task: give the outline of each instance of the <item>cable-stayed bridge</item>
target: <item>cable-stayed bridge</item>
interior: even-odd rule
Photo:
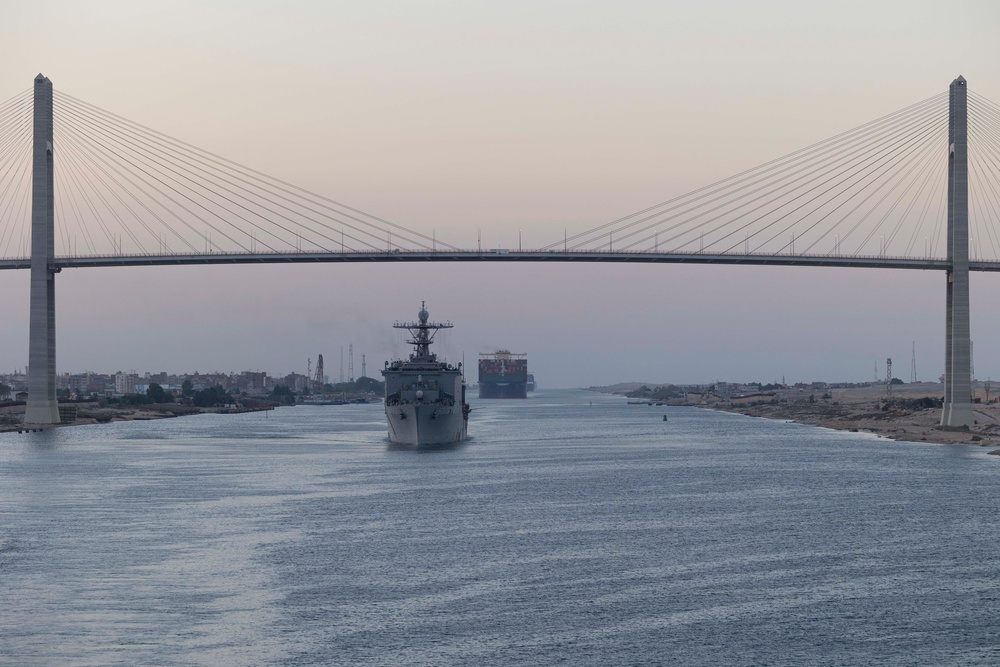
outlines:
[[[321,262],[509,261],[675,263],[858,267],[939,270],[947,274],[945,406],[942,424],[959,426],[972,424],[968,323],[968,271],[1000,271],[1000,105],[969,91],[962,76],[952,83],[949,90],[812,145],[704,187],[606,223],[569,234],[537,248],[466,248],[371,214],[193,146],[54,89],[50,81],[39,74],[32,88],[0,104],[0,269],[32,269],[28,422],[53,423],[59,419],[55,398],[55,275],[64,268],[123,266]]]

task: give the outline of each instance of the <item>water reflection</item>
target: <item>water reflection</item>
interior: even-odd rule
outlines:
[[[426,452],[459,456],[413,457],[388,443],[382,405],[294,407],[268,415],[218,415],[62,429],[33,434],[0,434],[0,577],[5,603],[0,619],[0,660],[15,664],[288,664],[415,665],[800,664],[825,660],[827,664],[994,664],[1000,517],[987,509],[1000,503],[999,466],[977,448],[911,445],[852,434],[684,408],[645,412],[618,399],[588,392],[542,392],[542,401],[477,403],[470,425],[476,439]]]

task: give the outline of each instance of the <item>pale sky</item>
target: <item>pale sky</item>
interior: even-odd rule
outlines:
[[[543,245],[741,171],[947,90],[960,73],[978,94],[1000,102],[1000,4],[993,2],[494,2],[367,1],[363,2],[32,2],[5,2],[0,17],[0,101],[15,96],[43,72],[58,90],[262,171],[457,245],[474,248],[479,229],[485,246],[516,246],[519,229],[526,247]],[[57,364],[60,372],[266,370],[274,374],[305,370],[306,360],[324,354],[329,375],[337,376],[341,345],[366,354],[370,376],[391,355],[403,352],[390,324],[414,316],[423,298],[433,316],[456,324],[439,351],[455,362],[500,347],[529,354],[529,366],[543,387],[585,386],[623,381],[674,382],[871,379],[874,364],[892,356],[898,377],[909,381],[911,343],[916,342],[919,379],[936,379],[943,369],[944,275],[935,272],[692,266],[430,264],[182,267],[66,270],[57,277]],[[0,271],[0,369],[24,368],[27,358],[28,272]],[[976,377],[1000,376],[1000,349],[992,340],[1000,320],[995,304],[1000,276],[973,273],[972,318]]]

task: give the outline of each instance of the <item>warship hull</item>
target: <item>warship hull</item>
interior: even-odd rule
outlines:
[[[428,314],[423,303],[416,322],[394,323],[394,328],[408,330],[413,338],[409,341],[416,348],[407,360],[395,360],[386,364],[382,374],[385,379],[385,411],[390,442],[397,446],[409,448],[433,448],[466,441],[468,419],[471,409],[466,401],[466,387],[460,363],[457,367],[438,359],[430,350],[434,332],[452,327],[451,323],[433,323],[428,321]]]
[[[387,406],[386,410],[389,440],[394,444],[406,447],[419,448],[430,448],[460,442],[467,439],[467,421],[460,405],[443,408],[431,405],[410,405]]]

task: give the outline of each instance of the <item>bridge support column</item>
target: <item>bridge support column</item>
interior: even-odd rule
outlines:
[[[34,80],[32,201],[28,392],[25,422],[35,424],[54,424],[60,421],[56,394],[55,335],[55,299],[54,234],[53,107],[52,83],[40,73]]]
[[[950,85],[949,108],[949,135],[947,225],[948,257],[950,268],[947,272],[946,299],[946,352],[944,382],[944,401],[941,426],[966,427],[973,425],[971,394],[971,362],[969,284],[968,178],[967,88],[965,79],[960,76]]]

